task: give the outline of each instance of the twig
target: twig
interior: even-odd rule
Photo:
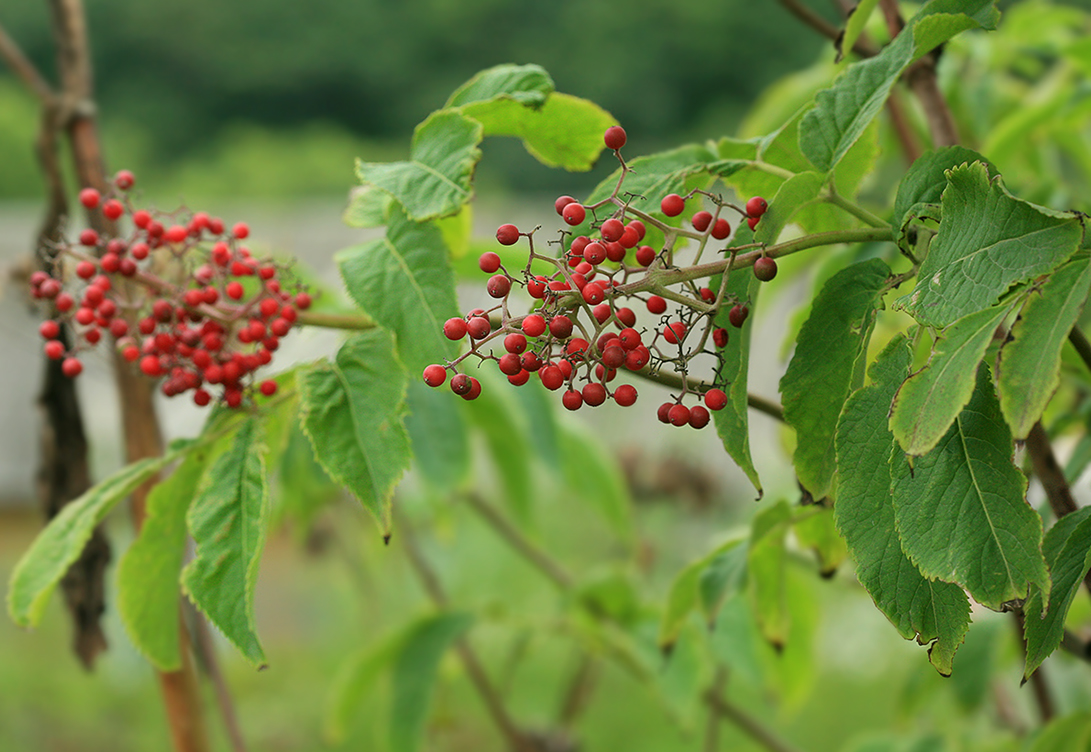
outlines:
[[[663,370],[653,371],[646,367],[634,374],[648,380],[678,390],[684,389],[694,392],[702,392],[709,389],[712,385],[697,379],[685,377],[673,372],[667,372]],[[782,406],[771,400],[752,393],[747,393],[747,403],[750,408],[767,415],[779,421],[784,423],[784,415]]]
[[[234,704],[216,656],[215,646],[207,620],[197,609],[193,608],[193,617],[191,621],[195,633],[194,647],[201,665],[207,674],[214,688],[220,712],[226,727],[232,750],[236,752],[246,752],[247,747],[242,734]]]
[[[569,682],[565,691],[557,718],[557,726],[565,731],[570,730],[587,706],[597,684],[597,680],[601,670],[601,664],[597,659],[588,653],[581,654],[580,663]]]
[[[719,697],[710,692],[705,694],[705,700],[722,718],[726,719],[771,752],[801,752],[798,748],[777,736],[774,732],[748,713],[735,705],[725,698]]]
[[[45,107],[55,98],[55,93],[50,85],[7,32],[0,24],[0,59],[13,71],[17,78],[21,79]]]
[[[707,719],[703,747],[704,752],[717,752],[720,748],[720,718],[716,708],[711,706],[713,702],[724,702],[723,691],[727,676],[727,671],[724,665],[720,664],[716,668],[715,674],[708,691],[710,702],[709,714]]]
[[[1055,708],[1042,666],[1039,666],[1029,678],[1039,712],[1041,723],[1046,725],[1055,715]],[[1020,608],[1013,611],[1014,622],[1018,631],[1018,640],[1025,659],[1027,647],[1024,635],[1026,634],[1025,616]]]
[[[1039,420],[1031,429],[1026,440],[1026,444],[1035,472],[1042,484],[1054,514],[1059,518],[1076,511],[1078,507],[1072,496],[1070,487],[1061,468],[1057,462],[1050,443],[1049,436]]]
[[[839,44],[843,31],[828,22],[798,0],[779,0],[782,6],[798,19],[822,35]],[[862,57],[871,57],[877,54],[878,50],[864,40],[857,39],[852,50]]]
[[[520,531],[498,510],[477,493],[471,492],[462,497],[470,507],[479,514],[500,537],[562,590],[569,590],[574,586],[575,580],[572,575],[565,570],[563,566],[542,549],[531,541]]]
[[[465,638],[460,638],[455,644],[455,648],[475,689],[484,702],[492,719],[513,750],[517,752],[534,752],[535,747],[530,737],[517,726],[510,716],[501,697],[488,677],[476,653]],[[420,579],[428,595],[439,608],[446,608],[449,604],[449,599],[434,569],[424,556],[417,541],[415,532],[406,519],[402,518],[398,521],[399,531],[412,568]]]
[[[1074,326],[1069,332],[1068,339],[1087,368],[1091,372],[1091,343],[1078,327]]]

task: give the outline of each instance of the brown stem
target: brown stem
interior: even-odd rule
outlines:
[[[217,659],[215,644],[207,619],[187,601],[184,605],[184,611],[190,618],[186,620],[192,625],[194,636],[193,643],[198,663],[211,682],[214,688],[221,716],[226,728],[233,752],[246,752],[247,747],[239,724],[235,706]]]
[[[52,87],[0,24],[0,59],[12,70],[16,77],[23,81],[44,107],[55,98]]]
[[[1048,723],[1055,715],[1055,707],[1045,676],[1043,666],[1039,666],[1035,672],[1029,677],[1042,724]],[[1025,659],[1027,646],[1024,637],[1026,633],[1025,616],[1020,608],[1012,612],[1018,633],[1018,640]]]
[[[524,733],[515,723],[509,714],[502,698],[493,685],[476,653],[466,638],[461,638],[455,644],[455,648],[475,689],[485,704],[489,714],[511,748],[517,752],[535,752],[535,746],[530,736]],[[449,604],[449,599],[435,570],[427,560],[420,548],[413,527],[403,518],[398,521],[399,531],[412,568],[421,581],[428,595],[439,608],[446,608]]]
[[[49,4],[56,47],[59,75],[62,87],[63,110],[58,118],[67,130],[79,186],[105,189],[107,180],[92,100],[92,76],[85,14],[81,0],[50,0]],[[190,656],[187,633],[184,628],[180,630],[183,665],[179,671],[157,673],[171,729],[172,741],[177,752],[207,752],[210,748],[196,676]],[[152,398],[152,382],[137,377],[131,368],[123,366],[118,356],[115,372],[120,395],[125,441],[126,457],[129,462],[161,454],[163,446]],[[132,493],[132,515],[137,529],[143,524],[146,499],[154,480]],[[97,212],[89,217],[90,224],[106,236],[114,234],[114,228]]]
[[[498,510],[478,494],[471,492],[463,497],[467,504],[479,514],[500,537],[562,590],[570,590],[574,585],[575,579],[565,570],[563,566],[525,536]]]
[[[1069,332],[1068,338],[1086,367],[1091,371],[1091,343],[1080,329],[1075,325]]]
[[[781,5],[799,20],[820,34],[840,45],[843,31],[827,21],[798,0],[780,0]],[[878,52],[872,45],[861,39],[857,39],[852,50],[862,57],[872,57]]]
[[[912,164],[922,154],[923,150],[912,127],[909,122],[907,114],[896,92],[892,92],[886,102],[886,106],[890,120],[901,147],[907,164]]]
[[[1062,470],[1055,458],[1048,435],[1039,420],[1031,429],[1026,441],[1026,447],[1031,458],[1035,473],[1042,484],[1054,514],[1059,518],[1076,511],[1078,507],[1072,497],[1071,490]]]
[[[781,738],[771,729],[767,727],[758,720],[726,699],[710,692],[705,695],[705,700],[712,709],[721,717],[729,721],[742,731],[771,752],[800,752],[797,748]]]

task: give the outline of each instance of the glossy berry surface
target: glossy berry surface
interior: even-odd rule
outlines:
[[[611,126],[605,131],[604,138],[605,146],[609,149],[617,150],[623,148],[627,141],[627,135],[624,129],[620,126]]]

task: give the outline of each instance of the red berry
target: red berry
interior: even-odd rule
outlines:
[[[764,282],[772,280],[777,275],[777,265],[775,260],[769,257],[763,256],[755,261],[753,269],[755,277]]]
[[[725,239],[731,234],[731,227],[729,222],[723,218],[718,218],[710,231],[713,238],[721,240]]]
[[[576,199],[568,195],[564,195],[557,198],[555,201],[554,207],[557,214],[561,215],[565,206],[576,201]]]
[[[615,218],[610,218],[603,222],[600,229],[601,236],[605,240],[611,242],[619,240],[624,232],[625,228],[621,221]]]
[[[661,404],[657,410],[657,417],[660,422],[665,423],[669,423],[669,411],[674,405],[673,403],[668,402]]]
[[[751,231],[755,230],[760,218],[751,216],[747,218],[747,224]]]
[[[543,385],[548,389],[553,391],[559,388],[564,383],[565,377],[560,367],[551,364],[541,368],[538,372]]]
[[[562,399],[562,403],[566,409],[573,411],[577,410],[583,405],[583,398],[580,392],[572,389],[570,389],[563,394]]]
[[[533,337],[537,337],[544,333],[546,329],[546,323],[543,317],[537,314],[530,314],[523,319],[522,324],[522,330],[528,336]]]
[[[436,387],[442,384],[446,379],[446,370],[442,365],[436,364],[432,364],[425,368],[423,374],[423,378],[427,386]]]
[[[520,369],[520,371],[507,377],[508,381],[514,386],[524,386],[529,380],[531,373],[524,369]]]
[[[641,239],[636,230],[631,227],[626,227],[621,236],[617,241],[623,248],[628,249],[635,247]]]
[[[729,334],[727,329],[720,327],[722,328],[716,328],[713,332],[713,341],[716,347],[721,348],[725,347],[728,343],[729,339]]]
[[[152,216],[147,210],[138,210],[133,213],[132,219],[135,226],[140,229],[145,229],[152,223]]]
[[[232,233],[236,239],[244,239],[248,237],[250,232],[248,225],[244,222],[240,222],[233,226]]]
[[[526,288],[529,295],[534,298],[539,299],[543,298],[546,290],[546,277],[538,276],[528,280],[526,284]]]
[[[568,224],[572,226],[581,224],[586,219],[586,211],[584,207],[576,201],[567,205],[563,208],[562,215],[563,220]]]
[[[605,298],[605,294],[601,286],[597,282],[586,283],[582,291],[583,298],[585,302],[591,305],[596,305],[602,302]]]
[[[641,334],[635,329],[630,327],[621,330],[618,335],[622,347],[626,350],[632,350],[641,345],[642,341]]]
[[[593,265],[597,265],[605,261],[607,256],[606,252],[606,248],[603,244],[596,242],[590,242],[583,250],[583,258],[589,263]]]
[[[744,305],[738,304],[733,306],[729,313],[729,321],[731,325],[737,328],[741,328],[745,322],[749,313],[749,309]]]
[[[627,407],[632,405],[636,402],[638,394],[636,388],[630,385],[626,384],[620,386],[613,392],[613,397],[618,406]]]
[[[607,259],[613,262],[618,263],[624,260],[626,253],[626,248],[618,242],[614,241],[606,244]]]
[[[691,412],[689,408],[682,404],[674,404],[669,410],[667,415],[669,423],[675,426],[679,426],[686,425],[689,421]]]
[[[637,371],[647,365],[650,360],[650,350],[646,347],[642,345],[630,351],[626,356],[625,367],[630,370]]]
[[[79,198],[80,203],[87,209],[95,209],[99,204],[101,197],[99,191],[93,188],[85,188],[80,191]]]
[[[652,247],[645,245],[638,248],[635,254],[636,262],[642,266],[647,267],[654,261],[656,254],[655,250]]]
[[[234,300],[238,300],[242,298],[244,294],[244,289],[242,284],[237,281],[231,281],[226,285],[225,290],[226,295]]]
[[[194,393],[193,400],[196,405],[203,407],[208,405],[211,401],[211,395],[206,389],[197,389]]]
[[[666,328],[662,332],[665,340],[671,344],[676,344],[680,342],[684,339],[687,330],[686,325],[682,322],[673,322]]]
[[[638,242],[644,239],[646,232],[646,228],[643,222],[639,220],[633,220],[628,223],[627,228],[633,229],[636,233],[638,238]]]
[[[92,229],[85,229],[80,234],[79,238],[80,244],[90,247],[93,247],[97,245],[99,238],[98,233]]]
[[[496,237],[499,243],[503,245],[508,246],[515,244],[518,240],[520,234],[518,228],[512,224],[504,224],[499,227],[496,232]]]
[[[707,391],[704,396],[705,405],[711,410],[716,411],[723,409],[727,404],[727,396],[725,392],[717,388],[712,388]]]
[[[488,336],[491,332],[491,322],[487,317],[481,316],[476,316],[467,321],[467,331],[472,339],[482,339]]]
[[[62,358],[65,352],[64,344],[56,340],[49,340],[44,347],[44,352],[49,359],[58,360]]]
[[[501,262],[499,255],[493,252],[485,252],[479,259],[478,264],[481,271],[490,274],[494,273],[500,268]]]
[[[135,362],[140,356],[140,351],[138,347],[130,344],[124,347],[121,352],[123,358],[128,362]]]
[[[466,374],[457,374],[451,378],[450,387],[453,393],[461,396],[468,394],[472,388],[472,383],[470,377]]]
[[[691,220],[694,229],[701,233],[707,230],[712,220],[712,216],[710,212],[703,210],[694,214]]]
[[[85,260],[78,263],[76,267],[76,274],[81,278],[87,280],[94,276],[97,270],[97,268],[94,262]]]
[[[465,400],[470,401],[475,399],[481,394],[481,386],[479,380],[473,377],[470,377],[471,389],[466,393],[460,396]]]
[[[604,141],[605,145],[608,149],[617,150],[622,148],[625,144],[627,140],[627,135],[624,129],[619,126],[611,126],[606,131],[604,135]]]
[[[650,313],[657,315],[664,313],[667,308],[666,300],[659,296],[654,295],[649,297],[647,304],[647,308]]]
[[[666,216],[671,217],[678,216],[684,211],[685,201],[679,194],[669,194],[662,199],[661,204],[661,210]]]
[[[749,199],[745,205],[745,209],[748,216],[756,218],[761,217],[766,211],[768,207],[767,201],[758,195]]]
[[[184,243],[188,236],[188,229],[179,225],[174,225],[165,231],[163,236],[165,241],[174,244]]]
[[[511,376],[518,374],[523,369],[521,359],[518,354],[508,353],[499,358],[498,366],[500,371],[506,375]]]
[[[261,382],[259,389],[264,396],[271,396],[276,393],[278,386],[276,382],[272,380],[266,380]]]
[[[307,292],[300,292],[295,297],[295,307],[300,310],[307,310],[312,305],[312,298]]]
[[[113,199],[106,201],[102,208],[103,213],[106,218],[112,220],[116,220],[120,218],[124,212],[124,208],[120,201]]]
[[[81,361],[74,357],[68,357],[63,360],[62,365],[62,371],[64,375],[70,378],[73,378],[79,375],[82,371],[83,367]]]
[[[563,315],[557,315],[552,318],[549,323],[549,329],[552,336],[558,339],[565,339],[571,335],[573,328],[573,323],[569,318]]]
[[[67,312],[74,306],[75,301],[72,295],[66,292],[62,292],[56,296],[54,303],[58,311],[63,312]]]
[[[451,340],[458,340],[462,338],[466,335],[467,329],[466,320],[459,318],[451,318],[446,321],[443,327],[444,335]]]
[[[536,353],[532,352],[525,352],[521,358],[521,362],[523,369],[529,372],[536,372],[542,367],[542,361]]]
[[[604,323],[610,318],[612,311],[609,303],[602,303],[597,305],[592,309],[592,313],[598,323]]]
[[[57,338],[60,334],[61,329],[59,323],[53,320],[49,320],[42,322],[39,328],[40,335],[47,340],[52,340]]]
[[[494,298],[503,298],[509,293],[511,286],[511,282],[509,278],[502,274],[498,274],[491,277],[488,282],[486,288],[489,295]]]
[[[696,405],[690,409],[688,421],[689,425],[696,429],[700,429],[706,426],[710,420],[710,414],[706,408],[700,405]]]
[[[609,368],[615,369],[622,366],[626,362],[627,352],[624,348],[618,345],[611,345],[603,349],[601,360],[604,365]]]
[[[513,333],[508,335],[504,339],[504,344],[505,350],[509,353],[520,354],[524,352],[527,346],[527,341],[525,335],[518,333]]]
[[[607,395],[605,388],[601,383],[593,382],[586,385],[582,391],[582,399],[588,406],[595,407],[600,405],[605,402]]]
[[[119,170],[114,179],[115,186],[120,190],[124,191],[129,189],[135,184],[135,178],[132,172],[128,170]]]

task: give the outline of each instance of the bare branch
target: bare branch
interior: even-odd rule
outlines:
[[[0,26],[0,59],[12,70],[16,77],[23,81],[40,102],[45,106],[55,98],[55,94],[51,86],[2,26]]]

